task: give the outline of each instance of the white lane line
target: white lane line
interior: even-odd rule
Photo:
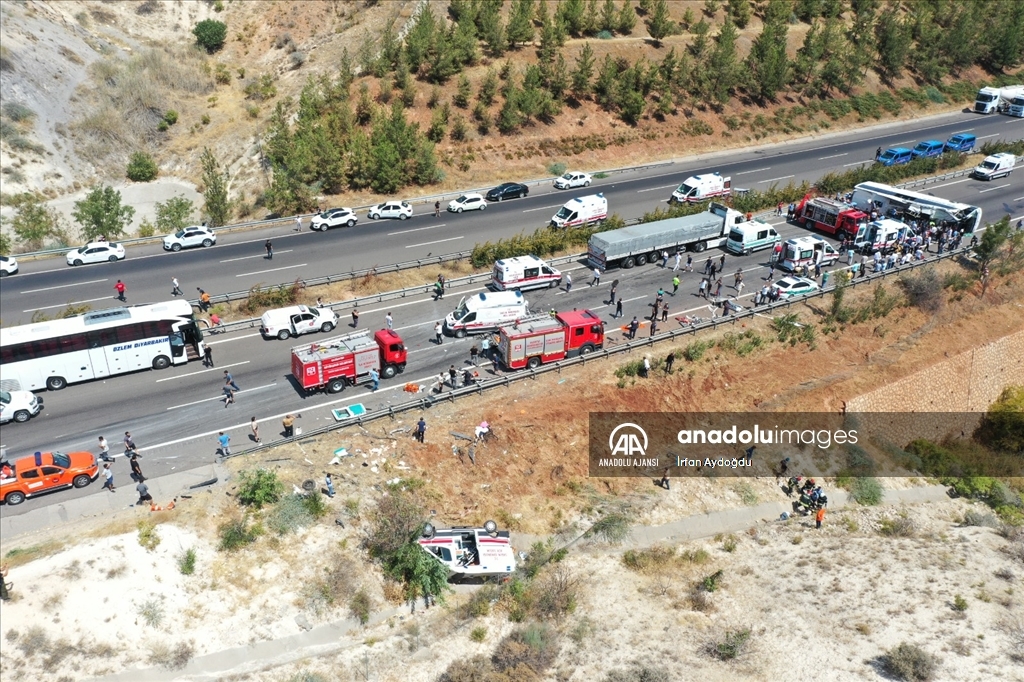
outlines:
[[[959,184],[965,182],[969,180],[969,178],[965,178],[967,179],[963,179],[955,181],[934,186],[929,189],[933,189],[947,187],[952,185]]]
[[[1023,196],[1012,199],[1011,201],[1017,201],[1024,200],[1024,196]]]
[[[978,193],[985,193],[1005,188],[1011,186],[1009,182],[1006,184],[978,191],[980,192]]]
[[[110,296],[103,296],[105,297],[70,302],[21,311],[24,313],[33,312],[36,310],[42,310],[66,307],[70,305],[77,305],[83,303],[87,303],[105,300],[116,300],[116,297]]]
[[[985,139],[998,136],[1001,134],[999,133],[994,133],[996,134],[992,134],[984,136],[977,137],[976,139]]]
[[[253,272],[247,273],[237,274],[235,278],[255,275],[259,275],[267,273],[290,269],[298,268],[307,266],[307,264],[299,264],[297,265],[287,266],[279,268],[276,268]]]
[[[443,227],[447,224],[441,224],[439,225],[434,225],[426,227],[418,228],[395,232],[387,233],[387,236],[392,236],[433,229]]]
[[[220,260],[219,263],[225,263],[238,261],[257,258],[266,258],[265,254],[258,254],[244,257],[240,257],[229,259]],[[281,251],[275,251],[275,254],[280,254],[292,252],[292,250],[285,250]]]
[[[795,178],[795,175],[786,175],[788,176],[783,176],[771,179],[758,181],[754,184],[759,184],[776,182],[785,179]]]
[[[676,183],[671,185],[663,186],[658,187],[639,190],[635,193],[641,193],[663,189],[670,188],[674,188],[678,186]]]
[[[754,170],[735,173],[732,175],[740,176],[742,175],[756,173],[766,171],[771,169],[771,167],[767,167]]]
[[[212,401],[223,401],[225,396],[221,395],[213,397],[179,405],[173,406],[166,408],[166,411],[168,411]],[[252,392],[263,389],[272,387],[277,385],[276,382],[273,383],[244,390],[235,392],[238,394]]]
[[[628,302],[644,299],[649,297],[645,295],[646,296],[632,297],[634,298],[625,299],[621,299],[623,303]]]
[[[866,160],[847,164],[843,164],[843,168],[857,165],[860,165],[873,162],[873,159],[868,159],[870,160]]]
[[[22,294],[28,294],[48,291],[65,288],[74,287],[95,283],[100,283],[110,281],[107,279],[97,279],[99,280],[94,280],[65,285],[62,285],[19,292]]]
[[[842,154],[837,154],[829,156],[821,157],[818,158],[818,160],[824,160],[828,159],[837,158],[848,155],[848,153],[840,153]]]
[[[214,371],[221,370],[225,368],[238,366],[240,365],[249,364],[250,361],[241,361],[243,362],[234,363],[189,373],[156,380],[157,383],[173,380],[201,374]]]
[[[901,145],[909,144],[914,141],[912,140],[907,140],[903,141],[901,141],[894,143],[891,144],[889,148]]]
[[[257,333],[244,335],[221,340],[213,341],[207,341],[205,345],[217,345],[238,340],[259,336],[263,336],[258,331]]]
[[[531,212],[540,210],[544,210],[563,206],[563,204],[557,204],[559,205],[554,205],[541,207],[532,209],[526,209],[521,212]]]
[[[464,236],[460,236],[458,237],[450,238],[421,243],[410,245],[408,245],[404,248],[413,248],[430,245],[447,242],[459,240],[464,238]]]

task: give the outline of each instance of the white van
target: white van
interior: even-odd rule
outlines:
[[[608,202],[602,193],[574,198],[567,203],[551,218],[551,225],[558,228],[566,228],[584,226],[602,221],[608,217]]]
[[[971,175],[979,179],[990,180],[1000,177],[1008,176],[1014,168],[1016,161],[1016,157],[1010,153],[998,153],[989,156],[984,159],[982,163],[973,169]]]
[[[760,249],[774,247],[780,240],[780,236],[772,226],[758,221],[748,221],[734,226],[730,229],[725,248],[730,252],[739,255],[745,255]]]
[[[804,236],[790,239],[784,243],[779,265],[781,269],[792,272],[805,266],[812,267],[818,262],[823,266],[830,265],[838,261],[840,254],[830,243],[820,237],[812,236]]]
[[[455,311],[449,313],[444,322],[444,332],[459,338],[470,334],[497,330],[500,326],[514,322],[528,315],[528,304],[521,291],[484,292],[468,297],[463,297]]]
[[[325,333],[332,331],[337,325],[337,315],[329,308],[318,308],[299,305],[278,309],[269,310],[262,315],[260,331],[265,338],[271,338],[275,337],[284,341],[290,337],[319,331]]]
[[[866,254],[870,254],[877,250],[883,249],[892,246],[900,239],[907,236],[910,231],[909,226],[897,220],[883,218],[869,223],[864,232],[854,243],[856,249]]]
[[[43,407],[43,400],[30,391],[15,390],[11,391],[0,391],[0,423],[14,421],[20,423],[26,422],[41,411]]]
[[[492,284],[497,291],[515,290],[522,290],[534,288],[554,287],[561,283],[562,277],[561,273],[537,257],[532,255],[501,259],[495,263],[492,275]]]
[[[670,198],[668,203],[695,203],[704,201],[714,197],[731,195],[731,177],[722,177],[718,172],[689,177],[675,190]]]

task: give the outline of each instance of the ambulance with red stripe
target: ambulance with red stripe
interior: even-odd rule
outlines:
[[[515,556],[508,531],[498,531],[494,521],[487,521],[483,528],[465,527],[456,527],[449,529],[437,529],[431,524],[426,524],[422,536],[418,542],[422,549],[446,566],[452,574],[472,576],[505,576],[514,572],[516,567]]]
[[[498,260],[495,264],[492,275],[492,285],[497,291],[516,290],[524,290],[534,288],[548,288],[558,286],[562,281],[562,273],[535,256],[529,255]]]

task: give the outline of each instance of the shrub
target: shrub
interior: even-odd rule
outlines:
[[[156,528],[156,524],[149,520],[140,520],[137,525],[138,535],[138,543],[144,548],[150,551],[154,550],[159,544],[161,540]]]
[[[878,480],[872,477],[859,477],[854,479],[849,489],[851,498],[859,504],[866,506],[874,506],[880,504],[883,496],[883,490]]]
[[[963,612],[967,610],[968,606],[968,602],[961,595],[957,594],[954,598],[952,606],[953,610],[959,612]]]
[[[151,156],[144,152],[136,152],[131,155],[126,171],[126,176],[131,180],[135,182],[147,182],[151,181],[157,177],[158,171],[157,165]]]
[[[712,657],[724,661],[730,661],[739,658],[748,650],[752,633],[749,628],[738,630],[727,630],[722,638],[708,640],[705,646],[705,652]]]
[[[365,590],[361,589],[354,594],[350,600],[349,607],[351,615],[359,620],[360,624],[365,626],[369,622],[373,605],[372,599]]]
[[[482,626],[474,627],[470,633],[470,637],[471,641],[478,643],[482,643],[486,638],[487,628]]]
[[[693,362],[699,361],[704,355],[707,350],[713,347],[714,343],[711,341],[696,341],[689,344],[683,351],[683,357],[687,360]]]
[[[178,120],[179,114],[174,110],[169,110],[163,115],[163,120],[167,122],[169,126],[170,125],[174,125]]]
[[[605,677],[603,682],[669,682],[673,679],[668,672],[663,668],[639,661],[635,661],[629,669],[618,669],[610,671]]]
[[[257,508],[277,502],[283,494],[284,486],[274,471],[262,468],[240,472],[237,496],[241,504]]]
[[[914,535],[916,531],[916,524],[904,514],[892,519],[882,519],[879,523],[879,532],[883,535],[890,537],[909,537]]]
[[[313,519],[306,506],[306,496],[299,494],[291,494],[281,498],[274,506],[267,518],[266,522],[267,528],[279,535],[285,535],[312,523]]]
[[[724,574],[722,570],[719,570],[714,573],[706,576],[698,583],[698,589],[708,593],[715,592],[719,586]]]
[[[647,549],[635,550],[627,550],[623,555],[622,562],[628,568],[638,572],[642,572],[667,565],[676,558],[675,549],[668,546],[656,545]]]
[[[164,617],[164,611],[161,602],[155,599],[152,599],[137,605],[137,613],[142,620],[148,625],[152,627],[159,627]]]
[[[302,66],[305,62],[307,58],[307,54],[302,51],[295,51],[290,54],[290,59],[292,63],[293,68],[298,68]]]
[[[925,682],[932,679],[935,674],[938,663],[937,658],[916,645],[904,642],[886,652],[881,659],[885,672],[894,677],[909,682]]]
[[[627,537],[630,531],[630,519],[623,514],[617,513],[609,513],[594,523],[592,527],[587,531],[586,536],[591,537],[596,537],[612,544],[619,544]]]
[[[538,677],[550,667],[558,653],[559,645],[557,632],[545,624],[533,624],[512,632],[499,643],[491,659],[494,667],[498,672],[507,672],[512,675],[525,677],[523,666]]]
[[[248,523],[245,519],[238,519],[224,522],[219,528],[219,534],[220,538],[219,549],[223,551],[233,551],[256,541],[260,534],[260,529],[257,527],[250,527]]]
[[[995,528],[999,528],[999,522],[992,514],[984,513],[973,510],[969,510],[964,514],[964,518],[961,525],[966,526],[971,526]]]
[[[179,670],[185,667],[194,656],[194,645],[192,641],[180,642],[172,648],[160,642],[154,645],[151,650],[150,662],[164,667],[171,670]]]
[[[177,556],[177,565],[180,573],[184,575],[192,575],[195,571],[197,554],[193,548],[188,548]]]
[[[151,237],[155,235],[156,231],[156,226],[147,219],[143,219],[140,223],[137,233],[137,237]]]
[[[208,19],[198,23],[192,31],[196,38],[198,44],[209,53],[216,52],[222,48],[227,36],[227,28],[226,23],[214,20]]]
[[[944,301],[943,282],[934,268],[930,267],[907,273],[900,277],[899,281],[911,305],[917,307],[925,312],[934,313],[940,309]]]
[[[18,123],[32,120],[36,115],[34,111],[28,107],[20,103],[14,102],[6,102],[2,108],[2,112],[5,117],[16,123]]]
[[[561,176],[566,172],[567,168],[566,164],[562,162],[551,162],[547,167],[547,171],[553,176]]]
[[[576,606],[580,581],[566,566],[559,564],[548,570],[533,588],[532,610],[537,617],[541,619],[552,618],[559,621],[564,615],[574,612]]]

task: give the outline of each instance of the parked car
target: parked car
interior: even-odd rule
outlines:
[[[15,274],[20,270],[16,259],[12,256],[0,256],[0,277],[4,277]]]
[[[206,247],[213,246],[216,242],[216,236],[212,229],[206,226],[190,226],[184,228],[173,234],[163,237],[163,249],[176,252],[184,248],[199,246]]]
[[[409,218],[413,215],[413,210],[411,205],[404,201],[388,201],[369,208],[368,217],[372,219],[389,218],[396,218],[402,220]]]
[[[589,174],[581,172],[568,172],[560,177],[555,179],[554,184],[555,188],[560,189],[565,189],[579,187],[586,187],[591,184],[592,178]]]
[[[122,244],[110,242],[91,242],[80,248],[70,251],[66,257],[67,265],[76,266],[85,264],[105,262],[114,262],[125,259],[125,250]]]
[[[528,186],[518,183],[504,183],[486,192],[486,199],[490,201],[501,201],[512,198],[523,198],[527,196],[529,191]]]
[[[98,475],[99,470],[95,456],[91,453],[82,451],[64,454],[60,452],[44,453],[38,452],[34,455],[21,458],[9,465],[10,474],[0,479],[0,497],[6,504],[13,505],[22,503],[26,498],[52,491],[70,487],[81,488],[90,484]]]
[[[800,277],[784,277],[773,286],[779,293],[779,298],[787,298],[807,294],[819,289],[818,284],[811,279]]]
[[[474,210],[485,210],[487,205],[483,196],[477,193],[467,193],[450,202],[447,209],[450,212],[462,213],[463,211]]]
[[[354,211],[350,208],[342,207],[329,209],[312,218],[310,226],[313,230],[325,231],[330,228],[344,225],[348,227],[352,227],[356,225],[358,218]]]

